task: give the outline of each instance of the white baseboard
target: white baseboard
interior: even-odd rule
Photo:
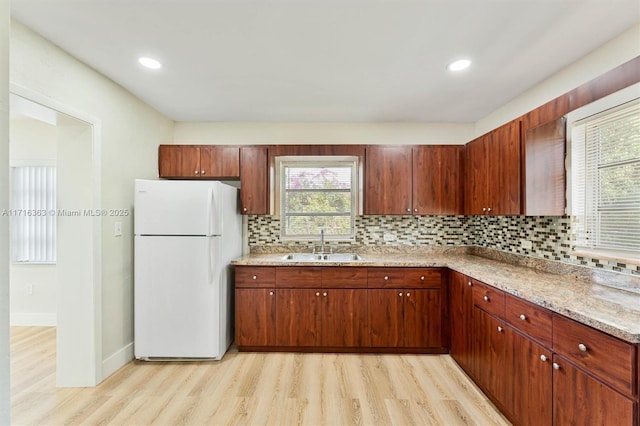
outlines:
[[[57,313],[10,313],[10,326],[57,326]]]
[[[102,362],[102,381],[128,363],[134,358],[133,341],[114,353]]]

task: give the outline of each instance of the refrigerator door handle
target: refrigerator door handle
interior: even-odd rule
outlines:
[[[213,220],[212,216],[213,200],[213,188],[208,188],[207,197],[206,209],[207,231],[207,236],[211,236],[213,233]]]
[[[209,285],[213,285],[213,276],[214,254],[214,249],[213,251],[214,240],[210,238],[208,242],[208,249],[209,253],[208,260],[209,260],[208,265],[208,281]]]

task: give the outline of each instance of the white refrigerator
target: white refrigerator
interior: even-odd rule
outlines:
[[[187,181],[135,180],[134,232],[134,357],[142,360],[165,359],[221,359],[231,343],[233,336],[232,309],[232,273],[230,261],[242,254],[242,221],[238,211],[238,189],[217,181]]]

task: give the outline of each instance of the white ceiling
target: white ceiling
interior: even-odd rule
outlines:
[[[639,0],[226,0],[11,0],[11,16],[121,85],[175,121],[251,121],[368,122],[373,121],[470,122],[478,119],[640,21]],[[457,76],[446,71],[447,62],[466,55],[474,61],[472,68]],[[161,71],[144,70],[136,61],[139,55],[151,55],[165,64]]]

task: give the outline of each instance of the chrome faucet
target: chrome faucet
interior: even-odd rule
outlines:
[[[321,228],[320,231],[321,244],[320,249],[322,254],[326,253],[325,252],[325,241],[324,232],[324,228]]]

